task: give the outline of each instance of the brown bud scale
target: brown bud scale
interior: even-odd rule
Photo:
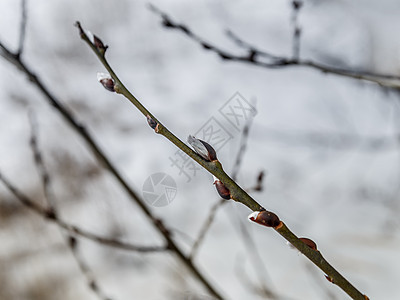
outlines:
[[[103,86],[103,87],[109,91],[114,92],[115,92],[114,85],[114,83],[112,79],[101,79],[100,82]]]
[[[230,192],[228,188],[226,188],[226,187],[220,180],[216,180],[214,183],[216,187],[217,191],[221,198],[228,200],[231,198]]]
[[[208,152],[208,160],[211,161],[217,160],[217,157],[216,152],[212,146],[206,142],[201,140],[199,140],[206,148]]]
[[[204,141],[200,140],[193,136],[189,135],[188,140],[189,144],[193,147],[194,151],[204,159],[208,161],[213,161],[217,160],[217,157],[216,152],[211,145],[210,145]]]
[[[147,120],[147,121],[149,125],[152,129],[156,129],[156,127],[158,124],[157,122],[148,115],[146,116]]]
[[[93,35],[93,43],[96,48],[100,51],[104,53],[108,47],[109,46],[104,45],[102,41],[95,35]]]
[[[314,250],[317,250],[317,246],[315,242],[308,238],[302,238],[304,237],[300,238],[298,238],[310,248]]]
[[[250,220],[262,225],[269,227],[276,227],[280,225],[281,223],[278,216],[272,212],[264,210],[264,211],[252,213],[249,217]]]

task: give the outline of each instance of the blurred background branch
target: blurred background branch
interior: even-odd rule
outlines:
[[[60,119],[57,107],[36,85],[36,78],[90,136],[138,196],[144,179],[156,172],[170,173],[178,186],[177,200],[165,207],[148,207],[157,220],[160,215],[172,239],[211,283],[217,283],[227,299],[322,299],[341,299],[344,295],[300,256],[283,246],[280,238],[260,228],[234,221],[233,216],[246,214],[246,210],[235,205],[225,205],[223,210],[215,209],[219,204],[213,188],[203,189],[211,181],[201,169],[188,178],[170,162],[172,151],[166,141],[149,136],[149,130],[128,106],[98,86],[93,74],[97,61],[85,54],[84,46],[76,42],[75,20],[82,20],[113,45],[109,54],[117,71],[156,114],[180,137],[195,131],[212,115],[230,133],[230,140],[219,152],[229,174],[233,173],[245,123],[236,128],[227,121],[221,109],[231,94],[238,92],[248,99],[257,98],[258,117],[253,120],[237,179],[249,194],[254,192],[298,231],[316,239],[319,248],[358,286],[366,286],[372,299],[389,299],[397,296],[399,233],[399,155],[400,109],[398,93],[399,45],[394,37],[399,24],[399,6],[395,0],[365,1],[362,6],[344,1],[256,1],[250,5],[246,2],[183,2],[154,0],[154,6],[162,8],[181,33],[189,30],[204,47],[195,47],[193,40],[174,33],[166,34],[165,26],[158,26],[159,15],[149,10],[146,0],[109,2],[105,1],[10,1],[0,1],[0,55],[6,59],[0,61],[0,167],[2,176],[32,202],[23,205],[0,183],[0,299],[76,299],[94,300],[111,294],[113,299],[211,299],[202,284],[187,272],[187,266],[178,259],[163,236],[132,201],[117,179],[98,162],[69,124]],[[30,129],[26,121],[27,111],[35,111],[36,135],[41,155],[51,176],[49,194],[55,200],[56,216],[64,225],[68,245],[60,238],[57,224],[43,192],[45,179],[27,144]],[[88,270],[80,275],[70,251],[74,249]],[[254,271],[256,258],[252,251],[260,253],[266,273]],[[341,76],[325,76],[324,67],[329,71],[349,73]],[[349,79],[354,75],[371,76],[375,81]],[[34,213],[37,204],[47,215]],[[91,292],[92,287],[100,287],[101,295]],[[216,47],[211,56],[203,48]],[[235,59],[219,60],[229,54]],[[297,65],[312,62],[320,66]],[[242,64],[220,63],[236,60]],[[249,251],[247,243],[256,248]],[[25,74],[33,83],[24,80]]]
[[[162,18],[162,25],[166,28],[176,30],[182,33],[186,36],[202,46],[204,50],[213,52],[225,61],[241,62],[264,68],[276,68],[299,67],[305,67],[315,69],[323,72],[351,78],[373,82],[385,87],[396,89],[400,89],[400,76],[386,74],[382,74],[358,70],[354,70],[350,68],[338,68],[331,66],[322,64],[316,61],[300,59],[300,37],[301,31],[297,24],[297,16],[301,5],[299,1],[295,1],[293,5],[294,9],[294,15],[293,20],[294,24],[293,45],[293,58],[275,55],[252,46],[237,36],[236,34],[229,30],[227,36],[229,37],[241,47],[246,49],[247,54],[243,55],[223,50],[218,46],[207,41],[192,31],[187,25],[176,22],[167,14],[152,4],[148,7]],[[263,60],[262,57],[268,58],[268,61]]]

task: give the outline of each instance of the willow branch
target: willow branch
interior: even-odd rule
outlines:
[[[110,81],[102,82],[106,88],[124,96],[142,113],[156,133],[162,135],[184,152],[201,166],[220,180],[229,191],[231,199],[244,205],[253,211],[264,212],[262,215],[267,217],[267,219],[260,220],[260,223],[269,227],[273,227],[277,232],[308,258],[331,278],[333,282],[341,288],[352,298],[356,300],[363,300],[368,299],[359,291],[345,278],[324,259],[320,252],[309,247],[292,232],[274,213],[266,211],[263,207],[242,189],[223,169],[221,164],[217,159],[211,160],[207,160],[196,153],[171,132],[149,111],[145,107],[124,85],[113,70],[106,58],[105,54],[107,47],[102,43],[100,39],[94,36],[92,41],[85,32],[80,23],[76,22],[81,37],[95,54],[111,76],[112,86],[110,86]]]
[[[155,227],[159,233],[163,236],[166,241],[168,249],[172,251],[187,268],[203,285],[212,295],[218,299],[222,299],[220,293],[215,289],[211,283],[184,253],[171,237],[170,232],[161,219],[153,215],[144,202],[128,183],[106,155],[83,124],[76,119],[75,117],[61,102],[32,70],[22,61],[20,56],[7,48],[4,44],[0,42],[0,55],[16,67],[27,76],[30,82],[38,88],[40,92],[44,95],[49,104],[59,112],[66,121],[81,137],[87,144],[100,163],[110,172],[130,198],[142,211]]]
[[[190,254],[191,259],[193,259],[197,253],[198,250],[206,235],[214,221],[218,210],[220,208],[227,203],[224,198],[220,198],[211,208],[205,221],[201,227],[199,234],[193,245],[191,249]],[[248,136],[252,121],[251,116],[246,123],[244,127],[241,135],[241,139],[238,153],[237,153],[235,162],[231,173],[232,179],[236,181],[236,178],[238,174],[246,148]]]
[[[320,63],[312,60],[302,59],[298,58],[299,53],[298,46],[299,48],[298,40],[300,33],[299,29],[296,32],[296,38],[294,42],[295,52],[293,57],[289,57],[274,55],[249,44],[241,39],[231,32],[227,34],[240,46],[245,49],[247,53],[243,55],[223,50],[222,48],[205,40],[195,33],[186,25],[175,22],[165,13],[151,4],[150,9],[162,18],[162,25],[167,28],[175,30],[180,32],[197,43],[205,49],[214,53],[225,61],[239,62],[255,66],[269,69],[273,69],[295,67],[305,67],[340,76],[372,82],[388,88],[400,89],[400,76],[370,72],[366,71],[355,70],[348,68],[339,68]]]

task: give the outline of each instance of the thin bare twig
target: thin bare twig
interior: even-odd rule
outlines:
[[[19,41],[18,48],[16,54],[19,57],[23,53],[25,40],[26,30],[27,20],[27,16],[26,9],[27,11],[26,4],[26,0],[21,0],[21,17],[20,24],[19,37]]]
[[[111,300],[111,298],[105,296],[103,289],[101,288],[92,271],[81,255],[78,250],[78,245],[79,245],[78,241],[74,236],[67,234],[66,237],[66,241],[81,272],[85,278],[88,286],[99,299],[106,300]]]
[[[190,258],[193,259],[197,253],[198,250],[213,222],[217,213],[218,209],[222,207],[226,202],[224,199],[220,198],[211,208],[208,214],[207,218],[204,222],[200,230],[199,234],[192,247],[190,254]],[[233,168],[232,173],[232,179],[236,180],[242,160],[242,158],[245,152],[250,126],[251,126],[252,118],[251,116],[247,121],[243,129],[239,148]]]
[[[287,57],[274,55],[266,51],[261,50],[257,47],[251,46],[236,35],[229,31],[228,37],[234,37],[233,41],[238,43],[240,47],[245,48],[247,53],[243,55],[226,51],[212,43],[206,41],[195,33],[186,25],[175,22],[165,13],[153,5],[150,5],[150,9],[161,17],[163,26],[169,29],[173,29],[179,31],[202,46],[206,50],[213,52],[225,61],[240,62],[264,68],[271,69],[294,67],[305,67],[315,69],[323,72],[351,78],[361,80],[372,82],[388,88],[400,89],[400,76],[370,72],[348,68],[338,68],[310,60],[295,59]],[[263,57],[268,60],[262,60]]]
[[[60,215],[56,206],[55,196],[51,192],[51,177],[45,165],[43,157],[38,144],[38,133],[37,122],[33,112],[31,110],[29,113],[30,128],[31,126],[30,145],[34,158],[35,164],[41,178],[42,185],[44,196],[48,206],[56,216]],[[59,222],[56,222],[62,236],[81,272],[85,278],[88,286],[97,297],[101,300],[109,300],[111,299],[105,296],[103,290],[99,285],[93,273],[88,265],[78,251],[78,241],[70,232],[66,232]]]
[[[312,265],[308,263],[304,265],[306,266],[305,267],[311,276],[312,277],[313,277],[315,285],[316,286],[320,289],[323,295],[323,299],[337,300],[337,298],[333,292],[325,285],[319,283],[323,280],[321,277],[312,266]]]
[[[275,293],[271,293],[271,290],[268,288],[265,289],[263,285],[259,285],[253,282],[252,281],[246,271],[244,267],[244,265],[245,259],[240,258],[236,260],[235,268],[235,272],[237,276],[246,288],[250,291],[258,295],[263,298],[268,299],[292,300],[296,300],[293,298],[285,296],[277,295]]]
[[[168,246],[138,246],[133,244],[120,241],[120,240],[104,237],[83,229],[77,226],[68,223],[64,221],[55,213],[53,209],[44,207],[40,205],[25,195],[3,175],[0,170],[0,180],[15,197],[25,206],[39,215],[46,220],[55,223],[73,235],[75,234],[92,241],[100,244],[118,249],[129,251],[140,252],[146,253],[164,251],[168,250]]]
[[[29,120],[31,132],[30,133],[30,148],[31,148],[35,164],[37,170],[41,179],[42,187],[44,193],[44,197],[47,202],[49,209],[55,210],[55,200],[50,187],[50,181],[51,179],[43,161],[43,157],[39,149],[38,140],[38,126],[36,118],[34,113],[31,109],[28,113]]]
[[[204,142],[197,140],[190,136],[194,141],[194,145],[196,152],[185,144],[157,119],[127,88],[118,77],[106,59],[105,54],[107,48],[97,36],[92,42],[85,32],[80,23],[76,22],[80,36],[83,40],[90,48],[109,73],[108,77],[104,80],[100,81],[103,85],[108,90],[122,95],[134,105],[143,115],[155,133],[163,136],[218,179],[215,181],[221,189],[218,189],[220,195],[241,203],[256,213],[251,215],[251,220],[272,228],[296,248],[318,267],[329,276],[332,281],[351,297],[356,300],[366,300],[367,298],[333,267],[327,261],[315,247],[311,247],[295,235],[277,215],[272,212],[268,211],[240,187],[223,169],[222,165],[217,158],[215,151],[211,146]],[[261,216],[261,220],[257,220],[258,216]]]
[[[98,160],[112,175],[116,179],[132,201],[140,208],[147,218],[154,226],[159,233],[163,236],[167,244],[167,248],[172,251],[187,268],[204,286],[212,295],[218,299],[223,299],[222,295],[214,288],[212,283],[202,273],[184,253],[182,249],[177,245],[171,236],[170,232],[161,219],[153,214],[141,198],[128,183],[106,155],[83,124],[77,120],[73,113],[68,110],[43,82],[25,63],[18,55],[10,50],[0,41],[0,55],[16,67],[27,76],[30,82],[39,89],[49,104],[58,111],[65,120],[87,144],[90,149]],[[137,247],[128,247],[126,249],[136,251]],[[153,251],[159,251],[159,248],[153,248]],[[112,247],[114,244],[111,240],[109,244]],[[33,203],[25,203],[29,206]],[[91,236],[89,233],[87,237]]]
[[[201,228],[197,238],[193,244],[189,256],[192,261],[196,255],[198,251],[200,246],[204,240],[205,237],[211,226],[212,225],[218,210],[222,206],[227,203],[225,199],[220,198],[210,209],[208,215]]]
[[[264,171],[260,171],[257,176],[256,180],[256,184],[254,186],[247,189],[245,189],[249,192],[252,191],[261,192],[263,189],[263,181],[265,176],[265,172]]]
[[[299,27],[298,20],[299,13],[301,9],[303,4],[302,2],[297,0],[293,0],[291,4],[292,4],[292,16],[291,20],[293,29],[292,46],[292,59],[295,60],[299,60],[300,56],[300,46],[301,28]]]
[[[268,273],[267,269],[263,263],[262,259],[252,236],[244,225],[242,221],[239,221],[240,233],[245,246],[247,250],[248,255],[252,262],[253,266],[252,270],[254,270],[258,278],[260,288],[257,290],[262,290],[265,295],[268,295],[268,298],[273,299],[279,299],[281,298],[274,290],[273,292],[273,287],[266,285],[266,279],[270,279],[268,280],[271,281],[271,277]]]
[[[232,179],[236,181],[242,162],[247,145],[250,128],[252,123],[253,119],[251,116],[247,121],[243,129],[241,136],[240,144],[238,153],[237,153],[235,162],[231,173]]]

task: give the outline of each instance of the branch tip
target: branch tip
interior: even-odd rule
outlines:
[[[74,25],[74,26],[78,28],[81,38],[84,38],[85,34],[85,33],[82,27],[80,22],[78,21],[76,21]]]

